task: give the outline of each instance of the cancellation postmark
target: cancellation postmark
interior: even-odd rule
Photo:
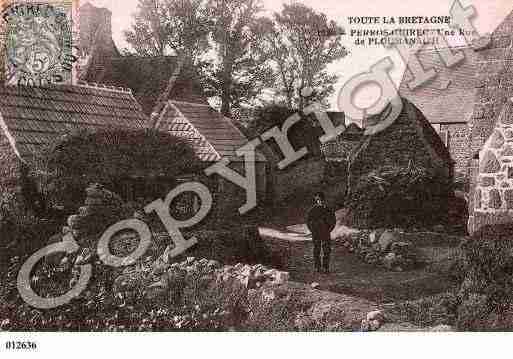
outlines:
[[[45,86],[51,84],[62,84],[71,83],[73,75],[73,68],[76,58],[73,53],[73,45],[72,2],[25,3],[15,2],[3,8],[2,15],[5,28],[4,36],[5,40],[4,56],[5,78],[7,85],[36,86]]]

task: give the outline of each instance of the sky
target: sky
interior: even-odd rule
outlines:
[[[302,3],[326,14],[328,18],[334,20],[348,31],[352,29],[369,28],[369,25],[349,25],[349,17],[372,16],[386,17],[411,16],[445,16],[449,13],[453,0],[337,0],[305,0],[296,2]],[[391,75],[395,82],[399,84],[405,69],[405,65],[398,53],[394,50],[388,50],[381,46],[355,46],[347,35],[345,44],[351,54],[329,66],[329,71],[338,75],[339,79],[336,86],[337,92],[329,99],[330,109],[337,109],[337,97],[338,91],[348,79],[362,72],[368,71],[372,65],[387,56],[392,59],[394,67],[391,71]],[[492,32],[513,9],[513,2],[509,0],[460,0],[463,6],[474,5],[476,12],[476,16],[472,21],[480,34]],[[108,8],[113,13],[112,24],[114,41],[120,49],[128,46],[123,37],[123,30],[129,29],[132,22],[132,15],[136,10],[138,0],[81,0],[81,3],[89,2],[96,6]],[[369,86],[356,96],[355,101],[356,106],[366,107],[373,103],[380,95],[378,86]],[[275,11],[280,11],[284,3],[290,3],[290,1],[268,0],[262,0],[268,15]],[[412,25],[419,28],[425,25]],[[459,43],[457,38],[455,43]]]

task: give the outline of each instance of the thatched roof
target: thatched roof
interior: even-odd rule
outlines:
[[[232,161],[241,161],[245,159],[237,155],[235,151],[249,141],[236,126],[228,119],[208,105],[170,100],[168,101],[156,120],[154,128],[163,131],[168,131],[175,136],[187,139],[192,145],[197,155],[202,161],[209,162],[217,161],[223,158],[227,158]],[[256,161],[265,161],[265,159],[257,150],[256,155]]]
[[[359,144],[363,137],[364,130],[353,122],[347,126],[345,131],[336,138],[321,145],[321,151],[324,157],[328,161],[334,161],[336,162],[348,160],[351,153]],[[328,113],[328,115],[335,125],[338,125],[335,116]],[[342,115],[337,115],[336,117],[342,118],[343,112]]]
[[[4,138],[8,139],[10,148],[22,159],[30,163],[45,147],[61,140],[64,135],[68,135],[80,130],[94,130],[110,128],[144,128],[147,123],[147,117],[142,113],[141,108],[129,90],[101,88],[88,86],[65,86],[61,85],[42,88],[30,87],[0,86],[0,124]]]
[[[167,98],[161,100],[171,99],[190,102],[208,104],[206,98],[193,70],[188,66],[180,66],[176,56],[156,57],[138,57],[134,56],[116,57],[105,57],[100,54],[91,56],[100,56],[98,61],[90,60],[96,64],[88,67],[81,77],[84,81],[130,88],[146,114],[150,115],[154,109],[161,95],[168,90]]]
[[[413,103],[403,98],[403,108],[397,119],[387,128],[383,131],[373,135],[363,137],[358,146],[353,151],[350,156],[351,170],[356,177],[360,176],[382,166],[407,167],[410,161],[419,166],[436,169],[448,175],[448,170],[453,162],[447,149],[436,132],[419,109]]]
[[[182,60],[175,56],[145,57],[135,56],[121,56],[112,39],[111,11],[96,7],[86,2],[80,9],[79,23],[80,27],[79,45],[81,54],[79,75],[80,79],[89,83],[98,83],[131,89],[135,97],[147,115],[151,115],[158,103],[171,99],[197,103],[208,103],[203,93],[202,86],[197,78],[197,74],[190,64],[184,64]],[[159,107],[156,112],[161,112]]]
[[[477,91],[476,87],[477,81],[475,74],[479,63],[482,59],[482,54],[469,47],[460,47],[449,50],[453,52],[463,52],[465,59],[450,68],[445,65],[437,50],[431,49],[420,51],[415,55],[419,60],[426,71],[433,69],[438,73],[435,78],[413,90],[409,88],[408,83],[414,78],[408,69],[404,74],[399,91],[401,96],[416,104],[431,124],[458,123],[468,123],[471,119],[474,99]]]

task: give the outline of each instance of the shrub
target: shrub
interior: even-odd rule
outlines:
[[[197,158],[191,145],[183,139],[158,131],[145,129],[139,130],[106,129],[95,133],[82,132],[65,138],[60,142],[48,148],[41,157],[39,165],[49,174],[46,186],[49,193],[50,200],[74,209],[77,203],[83,201],[84,195],[83,189],[91,183],[103,183],[107,188],[119,193],[120,180],[142,175],[146,178],[157,177],[173,178],[178,175],[194,173],[203,165]]]
[[[464,252],[466,267],[466,273],[460,289],[459,294],[462,305],[458,312],[458,324],[461,330],[496,330],[495,326],[505,326],[504,322],[492,319],[495,316],[510,312],[512,302],[513,284],[513,243],[511,239],[513,235],[513,224],[492,225],[484,226],[470,238],[462,244],[462,248]]]
[[[447,212],[446,204],[444,199],[447,195],[446,186],[435,174],[422,167],[414,166],[411,161],[407,168],[386,166],[373,171],[360,178],[351,191],[347,199],[348,215],[346,220],[349,225],[361,228],[376,228],[383,227],[388,228],[420,225],[424,226],[439,223]]]

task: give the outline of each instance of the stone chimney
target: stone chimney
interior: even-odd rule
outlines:
[[[79,44],[81,57],[90,55],[92,48],[96,45],[109,52],[117,52],[114,44],[112,40],[112,14],[108,9],[95,7],[89,3],[85,3],[79,10]]]

